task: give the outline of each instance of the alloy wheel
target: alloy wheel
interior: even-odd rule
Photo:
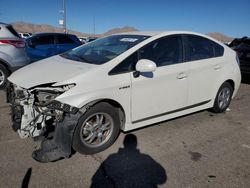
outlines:
[[[3,84],[5,80],[5,76],[4,72],[0,69],[0,86],[3,85]]]
[[[114,128],[114,123],[112,118],[109,114],[102,112],[98,113],[96,113],[88,117],[84,122],[81,127],[80,134],[80,138],[83,143],[89,147],[96,148],[94,147],[98,147],[106,143],[109,139],[111,135]]]
[[[222,109],[226,107],[229,103],[230,102],[231,92],[230,88],[226,87],[224,88],[220,91],[220,92],[218,96],[218,100],[219,108]]]

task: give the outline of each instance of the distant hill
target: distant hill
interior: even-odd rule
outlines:
[[[51,33],[58,32],[63,32],[63,29],[58,27],[50,26],[52,25],[40,24],[41,25],[29,23],[23,22],[14,22],[16,23],[12,23],[13,27],[19,32],[28,32],[32,33],[49,32],[53,32]],[[102,34],[96,34],[96,35],[84,33],[78,32],[79,31],[68,30],[69,33],[72,34],[76,35],[80,37],[85,37],[96,36],[98,37],[105,36],[117,33],[122,33],[127,32],[136,31],[138,30],[132,27],[126,26],[125,27],[119,28],[115,28],[108,31]]]
[[[49,32],[55,33],[58,32],[63,32],[63,29],[61,28],[55,27],[50,25],[42,24],[38,25],[38,24],[27,23],[25,22],[14,22],[16,23],[12,23],[13,27],[19,32],[28,32],[32,33]],[[77,31],[69,30],[67,31],[71,34],[74,34],[78,36],[92,36],[92,35],[84,33],[79,32]]]
[[[50,26],[52,25],[40,24],[41,25],[23,22],[14,22],[16,23],[12,23],[13,27],[19,32],[28,32],[32,33],[43,32],[63,32],[63,29],[58,27]],[[138,31],[136,28],[128,26],[124,26],[126,27],[110,29],[106,32],[102,34],[96,34],[97,37],[105,36],[117,33],[123,33],[127,32]],[[217,32],[211,32],[206,34],[222,42],[229,42],[233,40],[233,38],[225,35],[221,33]],[[82,33],[77,31],[69,30],[67,31],[71,34],[74,34],[80,37],[89,37],[94,35],[92,34]]]
[[[230,37],[218,32],[209,32],[211,33],[207,33],[207,35],[218,40],[222,42],[230,42],[234,39],[231,37]]]
[[[124,26],[126,27],[119,28],[115,28],[108,31],[102,34],[106,36],[109,35],[117,33],[122,33],[129,32],[138,31],[136,28],[128,26]]]

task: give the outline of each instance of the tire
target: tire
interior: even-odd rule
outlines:
[[[0,89],[4,89],[6,85],[7,81],[7,77],[9,76],[9,73],[7,69],[1,64],[0,65]]]
[[[89,109],[86,113],[82,115],[79,120],[73,135],[73,141],[72,145],[73,149],[82,154],[94,154],[102,151],[112,145],[118,136],[120,129],[120,124],[119,115],[116,109],[111,105],[107,103],[102,102],[97,104]]]
[[[225,112],[228,107],[230,104],[233,92],[233,88],[231,84],[227,82],[226,82],[222,84],[218,91],[215,99],[213,108],[211,109],[216,113],[220,113]]]

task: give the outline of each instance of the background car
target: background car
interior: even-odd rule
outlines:
[[[25,39],[31,37],[33,35],[30,33],[19,33],[19,35],[22,36],[20,37]]]
[[[46,58],[55,55],[62,53],[79,46],[82,44],[78,38],[74,35],[61,33],[38,33],[40,34],[35,34],[31,37],[26,40],[27,45],[26,46],[26,50],[28,55],[31,59],[32,62]]]
[[[246,75],[250,75],[250,38],[244,38],[246,39],[239,41],[241,42],[232,48],[233,49],[237,52],[240,62],[240,69],[242,74]]]
[[[83,44],[87,43],[87,37],[78,37],[78,38],[81,42]]]
[[[241,38],[236,38],[227,45],[232,48],[242,43],[243,42],[245,42],[243,41],[249,38],[245,36]]]
[[[30,61],[26,53],[25,48],[25,42],[19,35],[11,25],[4,23],[0,23],[0,89],[4,88],[6,84],[7,78],[12,72],[21,67],[27,65]]]
[[[93,41],[99,38],[95,37],[78,37],[82,44],[85,44]]]

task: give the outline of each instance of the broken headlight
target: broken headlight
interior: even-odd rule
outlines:
[[[50,88],[36,89],[36,105],[41,107],[45,107],[49,109],[50,110],[56,110],[69,113],[73,113],[73,114],[77,113],[78,109],[78,108],[70,106],[71,105],[61,103],[61,102],[55,100],[57,97],[74,86],[72,83],[71,85],[63,86],[62,86],[58,88],[53,88],[55,89]]]
[[[78,112],[78,108],[70,106],[70,105],[62,103],[58,101],[55,100],[53,101],[49,104],[48,103],[47,108],[48,108],[52,110],[57,110],[65,112],[70,113],[76,114]]]

